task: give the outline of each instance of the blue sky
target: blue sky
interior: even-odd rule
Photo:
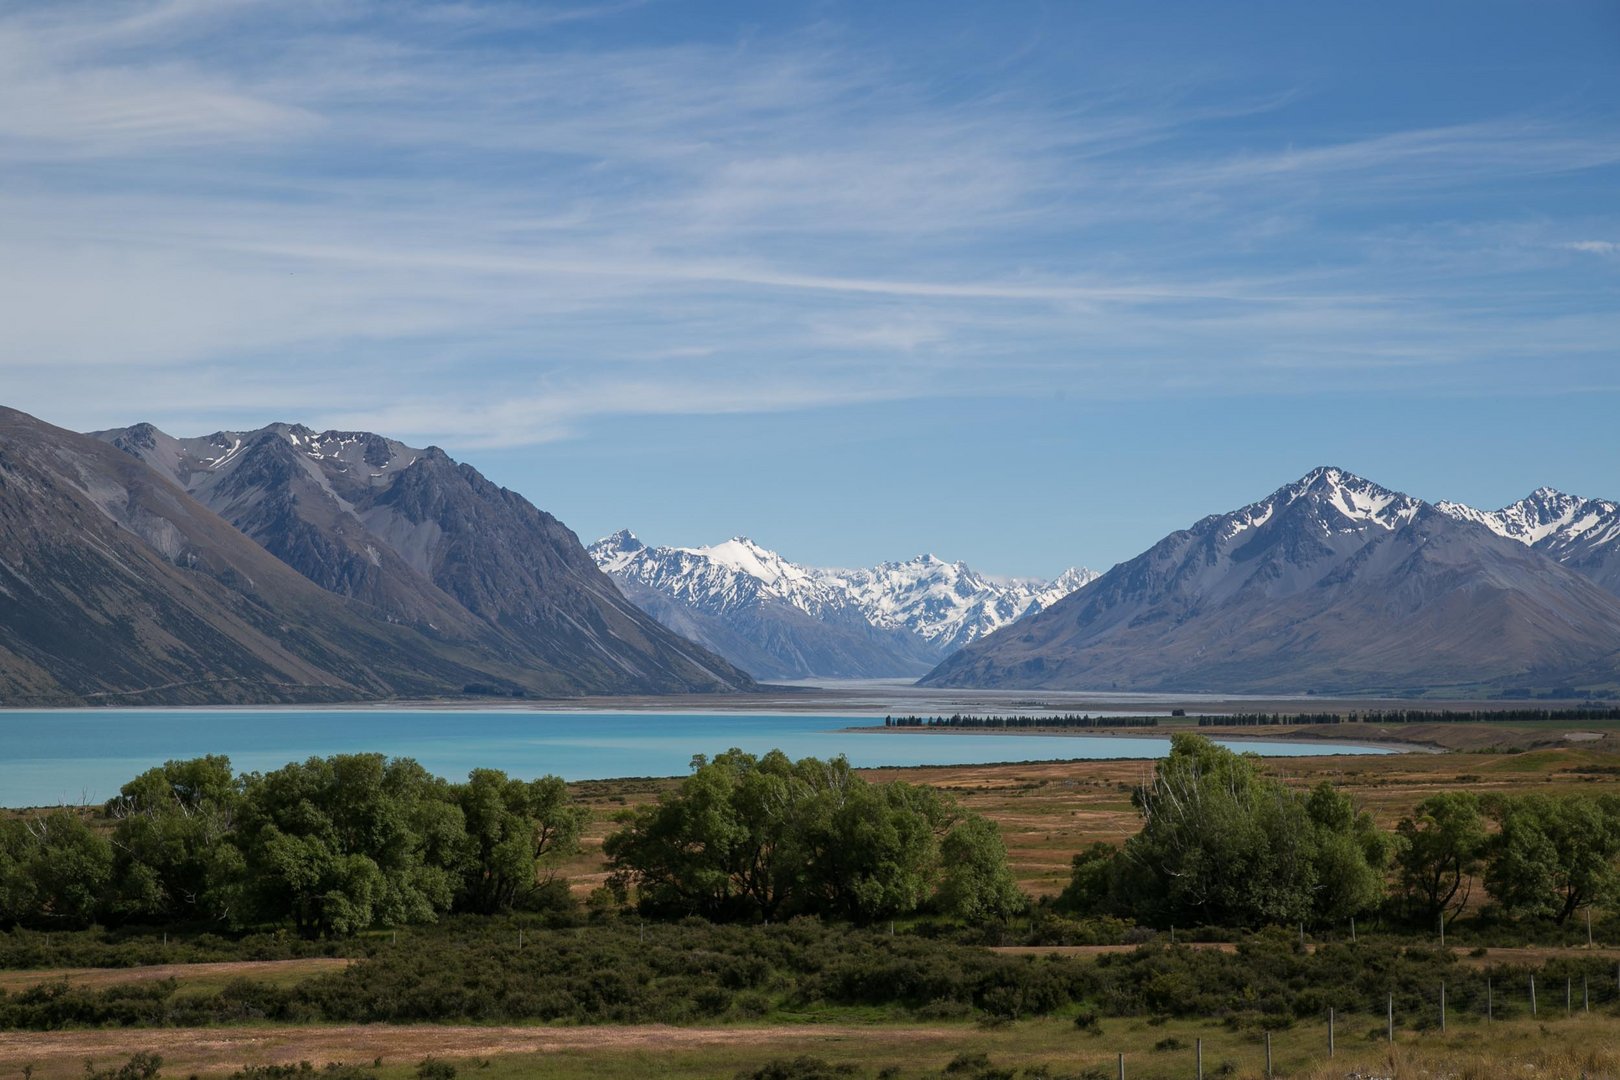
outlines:
[[[1335,463],[1416,495],[1498,506],[1541,484],[1620,498],[1620,9],[1613,4],[619,3],[596,5],[215,0],[90,5],[56,1],[0,10],[0,401],[82,430],[148,419],[180,435],[291,419],[439,444],[555,513],[587,539],[624,525],[657,543],[706,543],[744,532],[802,562],[849,566],[931,550],[998,574],[1041,575],[1128,558],[1170,530],[1261,496],[1318,464]]]

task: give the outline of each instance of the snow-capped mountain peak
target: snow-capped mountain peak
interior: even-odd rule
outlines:
[[[1218,526],[1224,539],[1229,540],[1247,531],[1258,529],[1284,514],[1312,521],[1321,532],[1332,534],[1352,533],[1370,525],[1392,531],[1411,521],[1424,505],[1420,500],[1388,489],[1339,467],[1323,466],[1312,470],[1296,482],[1284,486],[1265,499],[1225,515],[1214,515],[1205,521]]]
[[[938,657],[1052,603],[1097,577],[1093,571],[1073,567],[1052,581],[995,581],[959,562],[949,562],[932,553],[869,568],[841,569],[807,567],[741,536],[714,545],[694,547],[646,547],[625,530],[596,542],[589,549],[596,562],[633,595],[659,594],[659,603],[676,602],[688,610],[723,619],[768,603],[782,602],[824,623],[855,625],[905,639],[911,652]]]
[[[680,549],[695,555],[704,557],[717,564],[757,579],[767,585],[780,586],[790,592],[795,584],[810,581],[811,572],[790,562],[775,552],[765,548],[745,536],[737,536],[717,545]]]
[[[593,543],[588,550],[593,559],[601,569],[611,574],[617,569],[622,567],[646,546],[629,529],[622,529]]]
[[[1350,522],[1370,522],[1391,530],[1411,519],[1422,505],[1418,500],[1386,488],[1341,468],[1324,466],[1310,472],[1296,484],[1284,489],[1289,504],[1304,498],[1311,498],[1332,508]]]

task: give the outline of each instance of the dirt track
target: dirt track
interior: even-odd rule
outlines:
[[[379,1056],[390,1062],[416,1062],[430,1055],[459,1058],[585,1050],[672,1050],[711,1046],[744,1047],[784,1042],[821,1043],[871,1035],[872,1029],[845,1025],[782,1025],[740,1028],[692,1028],[661,1026],[526,1027],[347,1025],[319,1026],[0,1032],[0,1063],[35,1065],[39,1076],[80,1075],[87,1059],[107,1064],[141,1051],[159,1052],[166,1062],[165,1071],[230,1068],[253,1064],[341,1061],[366,1064]],[[882,1028],[884,1041],[926,1044],[960,1037],[949,1029]]]

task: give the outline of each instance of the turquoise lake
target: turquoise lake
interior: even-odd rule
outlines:
[[[216,710],[0,711],[0,806],[32,806],[102,802],[137,773],[170,759],[225,753],[239,771],[264,771],[311,756],[348,752],[375,752],[416,759],[435,774],[458,780],[475,767],[494,767],[524,779],[554,773],[569,780],[684,775],[694,754],[713,754],[735,747],[759,754],[777,747],[793,757],[846,755],[856,766],[974,764],[1010,761],[1154,757],[1168,751],[1168,737],[856,733],[845,728],[882,722],[882,715],[424,710]],[[1391,752],[1380,748],[1243,739],[1228,745],[1269,756]]]

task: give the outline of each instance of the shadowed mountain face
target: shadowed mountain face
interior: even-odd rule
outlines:
[[[9,705],[90,703],[157,704],[330,701],[453,693],[474,682],[540,690],[541,682],[477,644],[462,644],[389,621],[370,607],[323,591],[301,577],[141,461],[93,438],[54,428],[21,413],[0,408],[0,700]]]
[[[636,604],[663,623],[763,678],[855,678],[921,675],[963,644],[1045,606],[1096,575],[1074,568],[1052,582],[995,582],[962,565],[928,555],[867,569],[846,570],[803,567],[742,537],[702,548],[648,547],[626,530],[592,543],[589,553]]]
[[[951,656],[922,681],[932,686],[1241,692],[1370,691],[1537,685],[1612,685],[1620,656],[1620,602],[1593,582],[1522,544],[1335,468],[1324,468],[1235,513],[1211,516],[1163,541],[1050,607]]]
[[[323,589],[365,604],[383,618],[432,637],[481,650],[527,676],[523,686],[555,693],[671,693],[747,688],[752,680],[724,661],[663,627],[627,601],[596,567],[572,532],[551,516],[435,448],[418,450],[370,433],[315,432],[301,426],[279,424],[253,431],[177,440],[145,424],[96,434],[99,439],[149,464],[286,565]]]

